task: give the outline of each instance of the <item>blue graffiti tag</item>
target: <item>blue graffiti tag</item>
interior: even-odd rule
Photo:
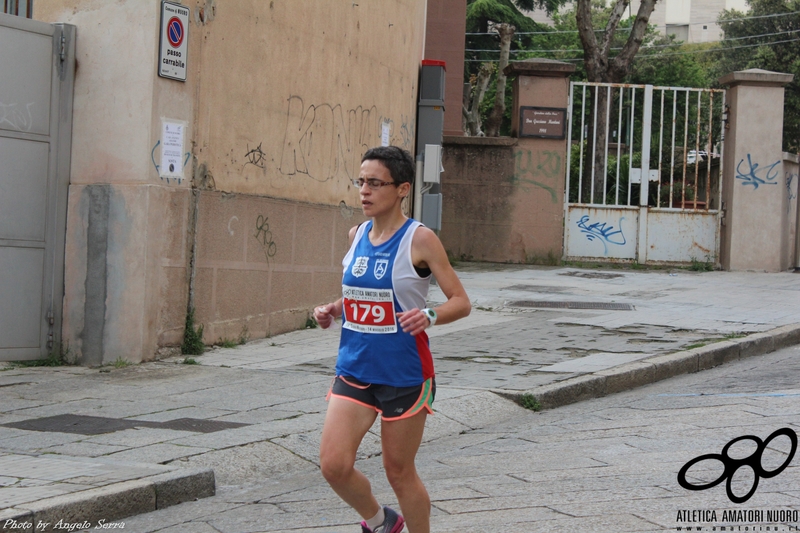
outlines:
[[[793,190],[792,185],[793,181],[799,176],[797,174],[786,172],[785,174],[787,190],[788,190],[788,199],[791,200],[797,198],[797,192]]]
[[[608,254],[607,244],[622,245],[626,245],[626,240],[623,233],[622,226],[622,221],[626,219],[620,216],[619,223],[619,229],[615,230],[613,225],[608,224],[605,222],[597,222],[586,225],[589,221],[589,215],[584,215],[577,223],[582,233],[586,234],[587,240],[592,241],[597,238],[603,243],[605,256]]]
[[[798,178],[798,174],[787,172],[785,172],[785,176],[788,193],[788,199],[790,202],[787,203],[787,212],[788,214],[791,210],[792,205],[791,200],[796,199],[798,192],[793,190],[792,184]],[[800,183],[797,185],[800,186]]]
[[[747,161],[750,168],[747,172],[743,173],[740,168],[745,159],[740,160],[736,170],[737,172],[736,179],[740,179],[743,180],[743,185],[752,185],[756,190],[760,185],[767,184],[776,184],[775,180],[778,175],[778,171],[774,168],[781,162],[779,160],[772,164],[763,168],[762,170],[766,169],[766,177],[762,178],[758,177],[759,167],[758,163],[752,163],[751,158],[751,154],[747,154]]]

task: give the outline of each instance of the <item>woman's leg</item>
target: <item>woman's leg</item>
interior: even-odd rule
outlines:
[[[366,520],[371,518],[379,512],[380,507],[372,493],[369,481],[361,472],[354,468],[357,450],[364,436],[372,425],[377,415],[376,411],[352,401],[332,396],[329,401],[327,412],[322,433],[320,449],[320,463],[322,474],[336,493]]]
[[[381,431],[384,466],[388,480],[396,495],[410,533],[430,533],[430,498],[416,470],[415,457],[421,443],[427,412],[423,411],[406,419],[391,421],[382,421]]]

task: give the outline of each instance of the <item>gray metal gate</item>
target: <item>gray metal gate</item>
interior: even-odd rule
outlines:
[[[721,90],[573,82],[570,89],[569,130],[565,204],[565,229],[564,246],[566,258],[675,263],[695,261],[719,263],[722,158],[725,127],[725,92]]]
[[[59,348],[63,292],[64,251],[67,197],[69,177],[76,27],[62,24],[54,25],[0,13],[0,361],[39,359],[46,356],[50,350]]]

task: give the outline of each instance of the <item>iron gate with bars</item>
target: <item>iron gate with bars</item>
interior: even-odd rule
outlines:
[[[566,174],[564,256],[568,259],[597,259],[626,261],[676,263],[695,261],[718,263],[720,243],[722,160],[726,119],[725,90],[667,87],[643,85],[573,82],[570,87],[568,140]]]

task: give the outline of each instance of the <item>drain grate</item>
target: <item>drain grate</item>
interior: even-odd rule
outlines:
[[[629,304],[619,303],[589,302],[541,301],[518,300],[516,301],[509,301],[505,303],[506,306],[511,307],[538,308],[565,309],[585,309],[608,310],[634,310],[633,306]]]
[[[97,435],[141,427],[176,430],[204,433],[210,433],[227,429],[245,426],[250,424],[199,419],[185,418],[162,422],[158,422],[67,414],[2,424],[1,426],[32,431],[69,433],[85,435]]]
[[[558,293],[563,292],[567,290],[567,288],[561,287],[546,286],[538,285],[533,285],[519,284],[501,288],[500,290],[508,290],[523,291],[545,293]]]
[[[573,271],[569,271],[564,273],[560,273],[557,275],[567,276],[578,277],[590,279],[612,279],[622,277],[624,275],[620,274],[597,272],[587,272]]]

